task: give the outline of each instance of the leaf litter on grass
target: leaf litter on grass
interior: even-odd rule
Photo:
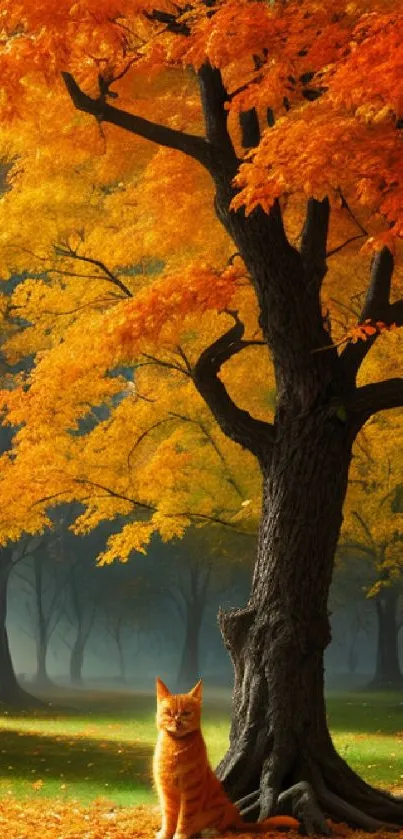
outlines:
[[[116,808],[106,800],[97,800],[89,807],[85,807],[75,802],[66,802],[55,800],[20,800],[12,796],[2,799],[0,809],[0,835],[12,839],[151,839],[160,826],[159,807],[141,806],[130,808]],[[345,838],[351,836],[355,839],[373,839],[374,834],[366,834],[361,831],[353,831],[345,825],[331,823],[332,835]],[[268,839],[278,839],[285,834],[271,830],[259,835]],[[246,831],[236,834],[237,839],[255,839],[255,835]],[[377,839],[391,839],[391,833],[379,831],[376,835]],[[300,834],[289,830],[286,835],[291,839],[296,839]],[[403,830],[394,836],[403,839]],[[227,839],[233,835],[229,832],[225,832]]]

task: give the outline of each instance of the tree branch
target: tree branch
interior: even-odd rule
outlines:
[[[372,545],[376,555],[376,543],[374,540],[369,527],[367,523],[361,515],[357,511],[353,511],[352,514],[359,523],[365,534],[367,538]]]
[[[134,452],[141,443],[153,430],[166,423],[174,420],[174,416],[169,416],[156,422],[149,427],[141,433],[134,443],[129,452],[127,457],[127,461],[128,469],[130,470],[132,469],[131,460]]]
[[[224,153],[226,165],[231,167],[233,177],[237,171],[238,162],[228,129],[228,112],[224,106],[229,102],[229,97],[223,83],[220,70],[213,67],[206,61],[201,67],[198,73],[201,100],[204,116],[207,140],[210,145]]]
[[[341,244],[330,250],[327,254],[327,258],[334,256],[350,244],[359,239],[364,238],[365,234],[364,233],[360,233],[350,237]]]
[[[353,422],[354,428],[360,429],[371,416],[381,411],[399,407],[403,407],[403,378],[395,378],[373,383],[357,388],[347,406],[347,410],[351,417]]]
[[[313,283],[315,290],[319,288],[327,271],[326,256],[328,232],[329,227],[330,209],[329,201],[326,197],[322,202],[310,197],[307,203],[307,211],[302,236],[301,248],[300,250],[305,270],[309,279],[309,281]]]
[[[76,250],[68,246],[54,245],[55,255],[75,259],[79,261],[93,265],[98,268],[105,276],[108,281],[124,292],[125,296],[132,297],[132,293],[128,287],[117,277],[109,269],[102,261],[97,259],[78,254]],[[51,272],[55,270],[59,273],[63,273],[54,269],[50,269]]]
[[[338,552],[349,551],[358,551],[364,554],[374,560],[375,553],[373,549],[362,543],[353,541],[347,541],[338,544],[337,549]]]
[[[155,364],[159,366],[165,367],[169,369],[173,369],[187,376],[190,375],[187,369],[181,367],[181,365],[159,359],[152,355],[143,352],[142,355],[143,357],[147,358],[150,364]]]
[[[188,37],[191,33],[191,29],[185,21],[179,20],[186,7],[182,9],[178,8],[178,15],[168,12],[155,9],[150,12],[144,12],[145,16],[150,20],[156,21],[165,25],[166,30],[175,34],[180,34]]]
[[[127,501],[135,507],[142,508],[151,512],[158,512],[158,507],[135,499],[121,493],[115,491],[111,488],[94,481],[87,479],[72,478],[74,483],[92,486],[102,490],[108,495],[115,498]],[[219,524],[232,529],[237,532],[236,524],[221,518],[220,515],[211,515],[188,511],[181,511],[172,513],[163,513],[168,518],[186,518],[204,521],[208,521],[215,524]],[[233,513],[238,512],[235,510],[227,510],[223,509],[219,513]]]
[[[239,119],[240,123],[242,138],[242,147],[246,149],[256,147],[260,141],[260,129],[258,115],[256,109],[252,108],[247,111],[241,111]]]
[[[363,308],[358,321],[362,323],[369,319],[375,322],[381,321],[388,325],[395,323],[399,324],[399,316],[403,325],[403,300],[391,305],[390,300],[391,283],[394,269],[394,258],[389,248],[385,247],[375,255],[372,262],[370,280]],[[354,344],[349,342],[340,357],[344,369],[351,384],[355,383],[356,376],[362,363],[378,336],[378,332],[364,341],[358,341]]]
[[[196,388],[212,412],[221,429],[228,437],[253,453],[260,459],[265,458],[270,454],[273,443],[274,430],[271,424],[255,419],[246,411],[239,408],[232,400],[218,374],[223,364],[245,347],[249,343],[243,341],[244,325],[236,315],[236,321],[234,326],[202,352],[194,368],[193,377]]]
[[[170,412],[172,419],[176,418],[189,423],[194,424],[198,427],[209,442],[219,458],[225,471],[225,480],[230,484],[241,499],[245,501],[245,496],[236,480],[231,473],[229,467],[223,454],[218,445],[204,424],[199,420],[188,417],[174,412]]]
[[[62,76],[69,94],[75,107],[79,110],[94,116],[98,121],[111,123],[141,137],[162,146],[168,147],[182,152],[195,159],[209,170],[211,157],[209,144],[205,138],[184,132],[159,124],[109,105],[101,96],[94,99],[82,91],[72,75],[63,71]]]

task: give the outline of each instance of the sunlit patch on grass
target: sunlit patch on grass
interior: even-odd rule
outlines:
[[[156,804],[156,797],[151,784],[151,764],[156,735],[155,722],[155,697],[151,694],[97,694],[81,691],[63,694],[57,699],[64,708],[28,714],[8,714],[0,717],[0,797],[4,799],[13,796],[20,799],[76,801],[86,804],[105,796],[116,805]],[[336,747],[349,764],[371,784],[392,788],[403,787],[403,711],[396,696],[389,694],[360,694],[330,696],[328,704],[329,722]],[[216,766],[228,746],[230,697],[205,701],[203,727],[212,764]]]

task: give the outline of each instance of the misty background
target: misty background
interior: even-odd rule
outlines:
[[[55,684],[92,688],[101,687],[137,690],[153,690],[156,675],[166,680],[172,689],[188,689],[201,675],[208,685],[230,689],[232,685],[232,665],[221,639],[217,621],[217,611],[243,605],[248,600],[256,539],[223,532],[218,529],[190,529],[183,540],[164,544],[155,537],[146,556],[135,552],[128,562],[99,567],[95,562],[114,526],[106,522],[86,537],[76,536],[69,530],[73,509],[66,507],[55,512],[55,530],[40,537],[22,539],[15,547],[8,592],[7,625],[14,668],[20,682],[45,688]],[[336,567],[330,600],[332,641],[326,653],[326,684],[330,690],[368,686],[375,674],[378,637],[376,599],[367,597],[367,592],[374,579],[374,571],[364,558],[344,555]],[[400,664],[403,668],[403,618],[398,605],[396,626]]]

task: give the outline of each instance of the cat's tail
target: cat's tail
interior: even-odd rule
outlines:
[[[247,822],[243,822],[237,826],[238,831],[242,829],[246,832],[251,833],[257,833],[262,834],[274,828],[284,829],[285,828],[291,830],[298,831],[301,823],[296,819],[290,816],[284,815],[279,815],[277,816],[269,817],[261,822],[253,823]]]

